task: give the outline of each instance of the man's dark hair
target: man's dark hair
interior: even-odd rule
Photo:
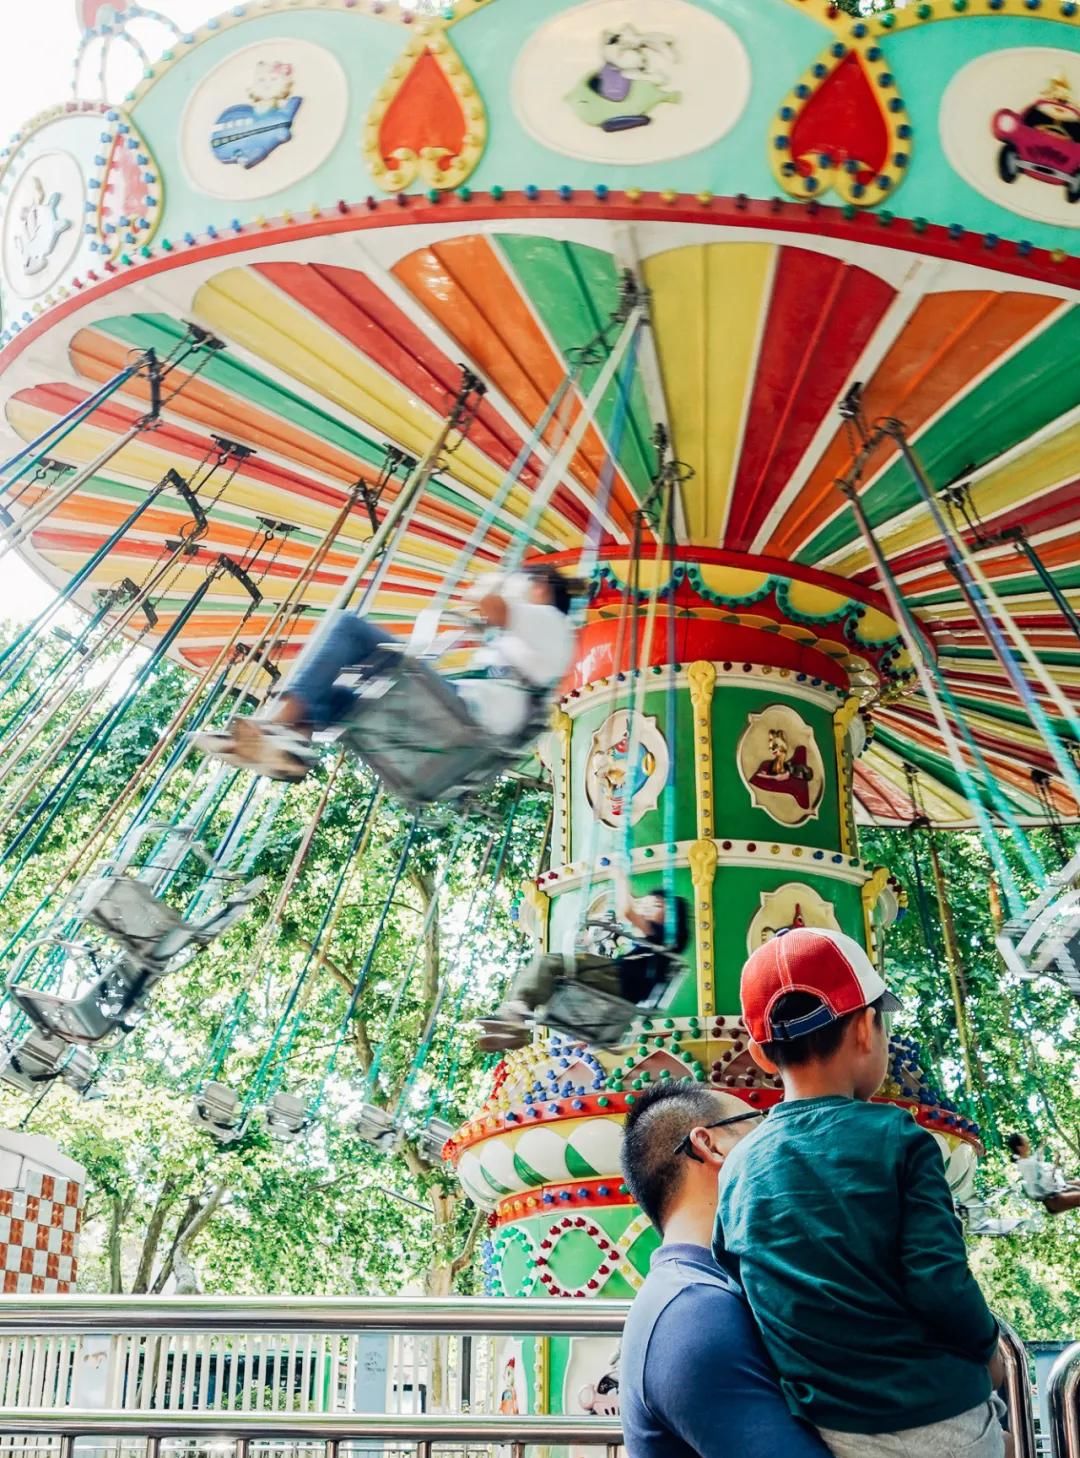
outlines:
[[[635,1102],[629,1107],[624,1127],[621,1157],[623,1176],[632,1197],[661,1233],[667,1210],[683,1176],[684,1154],[675,1152],[681,1140],[694,1128],[708,1124],[717,1118],[717,1097],[714,1091],[690,1078],[658,1082],[635,1096]]]
[[[1028,1142],[1026,1136],[1018,1132],[1013,1132],[1006,1136],[1005,1143],[1010,1152],[1011,1161],[1015,1162],[1020,1156],[1021,1147]]]
[[[565,615],[569,613],[572,605],[573,597],[572,584],[555,567],[544,563],[533,563],[523,569],[526,575],[545,584],[551,596],[552,605],[561,613]]]
[[[761,1046],[766,1057],[780,1069],[800,1067],[812,1062],[826,1060],[834,1055],[840,1047],[849,1025],[865,1008],[844,1015],[823,1027],[790,1040],[769,1041]],[[821,998],[805,992],[793,991],[780,996],[772,1009],[771,1018],[774,1023],[792,1021],[811,1014],[821,1007]],[[866,1005],[875,1012],[875,1020],[879,1027],[884,1017],[880,998]]]
[[[659,888],[650,894],[657,896],[665,903],[665,914],[658,934],[654,940],[663,945],[672,952],[681,953],[688,944],[690,936],[690,907],[686,898],[679,896],[673,896],[670,916],[668,909],[668,895],[664,889]],[[671,934],[669,940],[669,921],[671,925]]]

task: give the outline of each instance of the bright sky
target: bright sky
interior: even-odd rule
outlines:
[[[0,0],[0,54],[4,59],[4,77],[0,92],[0,136],[4,141],[28,119],[46,107],[69,98],[73,63],[78,48],[80,32],[77,0]],[[6,557],[0,570],[0,618],[28,619],[52,597],[52,592],[24,563]],[[227,0],[145,0],[147,7],[168,15],[183,29],[190,29],[227,8]],[[110,99],[120,99],[138,77],[142,66],[133,52],[121,43],[116,43],[110,67]],[[152,58],[168,46],[168,32],[152,22],[140,21],[132,29]],[[96,100],[99,52],[95,46],[84,69],[81,96]]]

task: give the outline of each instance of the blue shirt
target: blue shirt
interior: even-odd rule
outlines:
[[[828,1458],[828,1452],[814,1431],[790,1414],[739,1287],[715,1262],[707,1249],[687,1243],[662,1246],[654,1255],[651,1271],[633,1304],[626,1323],[620,1362],[621,1412],[628,1458],[746,1458],[753,1454],[800,1458]]]

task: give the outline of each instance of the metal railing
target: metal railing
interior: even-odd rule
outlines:
[[[1050,1420],[1052,1451],[1054,1458],[1080,1458],[1080,1341],[1067,1348],[1058,1358],[1051,1370],[1047,1386],[1047,1399]]]
[[[530,1416],[523,1373],[536,1358],[529,1337],[602,1339],[591,1360],[609,1361],[616,1351],[627,1308],[626,1303],[447,1299],[134,1298],[65,1296],[0,1299],[0,1458],[67,1458],[77,1439],[80,1453],[158,1456],[163,1442],[218,1455],[222,1445],[244,1458],[251,1443],[279,1458],[300,1458],[306,1444],[317,1444],[319,1457],[338,1458],[341,1447],[384,1453],[401,1451],[430,1458],[435,1447],[465,1458],[522,1453],[533,1445],[614,1452],[622,1440],[618,1421],[587,1414]]]
[[[384,1452],[390,1447],[432,1458],[434,1448],[451,1447],[468,1458],[500,1449],[517,1458],[530,1446],[604,1449],[611,1458],[622,1439],[617,1421],[588,1415],[533,1416],[506,1385],[507,1353],[517,1347],[523,1367],[526,1339],[538,1337],[615,1338],[613,1345],[593,1351],[592,1360],[606,1361],[621,1335],[628,1304],[604,1301],[371,1298],[355,1299],[58,1296],[0,1299],[0,1456],[27,1452],[69,1458],[76,1440],[87,1440],[97,1452],[133,1452],[157,1458],[163,1441],[216,1453],[223,1443],[245,1458],[252,1443],[294,1453],[298,1444],[317,1444],[332,1458],[344,1444]],[[1004,1325],[1002,1349],[1016,1458],[1037,1458],[1027,1352],[1014,1333]],[[1072,1420],[1070,1443],[1080,1434],[1080,1343],[1060,1358],[1050,1383],[1059,1387],[1058,1406]],[[1080,1446],[1058,1446],[1056,1458],[1080,1458]]]

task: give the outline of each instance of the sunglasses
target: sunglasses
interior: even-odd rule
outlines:
[[[703,1126],[694,1126],[708,1129],[714,1129],[764,1117],[766,1110],[749,1110],[734,1116],[730,1116]],[[689,1131],[678,1143],[673,1152],[674,1156],[678,1156],[684,1153],[697,1162],[702,1162],[700,1156],[694,1152],[690,1144],[691,1136],[693,1131]]]

